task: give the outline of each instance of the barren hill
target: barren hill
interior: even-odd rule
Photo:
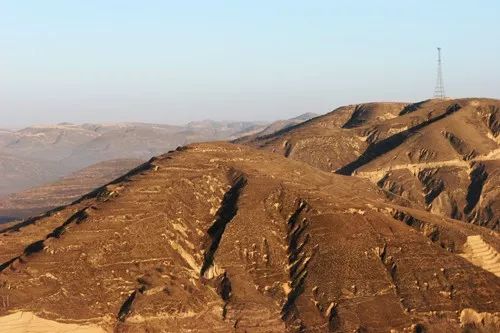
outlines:
[[[192,145],[155,158],[112,183],[85,196],[73,204],[2,230],[0,238],[0,323],[7,327],[37,323],[48,331],[67,325],[85,332],[313,332],[454,332],[466,329],[494,332],[498,327],[500,287],[496,264],[486,260],[481,251],[485,246],[487,256],[498,255],[500,240],[498,234],[480,227],[434,215],[410,206],[405,207],[387,200],[385,191],[365,179],[321,171],[305,163],[248,147],[226,143]]]
[[[499,196],[500,120],[500,101],[489,99],[459,99],[455,100],[429,100],[413,104],[401,103],[374,103],[346,106],[291,128],[269,135],[236,141],[276,152],[292,159],[303,161],[322,170],[366,178],[392,193],[390,197],[401,198],[437,214],[462,220],[499,230],[500,206]]]
[[[42,184],[48,179],[56,179],[62,171],[60,166],[56,162],[35,160],[25,157],[20,157],[0,151],[0,196],[5,194],[22,190],[34,186]]]

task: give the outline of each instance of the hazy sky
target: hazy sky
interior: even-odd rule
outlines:
[[[207,118],[237,120],[268,120],[289,117],[306,112],[324,113],[339,105],[356,102],[390,100],[415,101],[431,97],[434,88],[436,65],[436,46],[443,47],[445,87],[448,95],[457,97],[474,96],[500,97],[500,1],[402,1],[226,0],[131,1],[121,0],[0,0],[0,127],[17,127],[35,123],[125,121],[179,123]]]

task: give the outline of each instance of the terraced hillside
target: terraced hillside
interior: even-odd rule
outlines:
[[[474,236],[469,236],[466,243],[464,247],[464,253],[462,256],[470,261],[476,265],[481,267],[493,273],[498,277],[500,277],[500,256],[498,252],[493,248],[486,243],[479,235]]]
[[[500,231],[500,180],[499,176],[500,164],[500,101],[489,99],[458,99],[454,100],[429,100],[413,104],[395,103],[371,103],[343,107],[299,125],[274,134],[237,142],[269,150],[293,159],[303,161],[321,170],[366,178],[392,194],[388,197],[402,199],[439,215],[459,219]]]
[[[226,143],[191,145],[155,158],[112,183],[85,196],[73,204],[1,230],[0,238],[0,323],[32,329],[26,321],[45,325],[45,331],[60,329],[65,324],[85,332],[390,332],[458,332],[462,330],[492,332],[498,329],[500,286],[498,277],[464,257],[469,236],[478,236],[496,252],[500,249],[498,233],[473,225],[430,214],[401,199],[388,202],[386,192],[365,179],[323,172],[305,163],[248,147]]]

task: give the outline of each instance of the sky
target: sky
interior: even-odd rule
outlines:
[[[306,112],[325,113],[341,105],[373,101],[418,101],[432,97],[436,78],[436,46],[443,49],[444,82],[447,95],[453,97],[500,97],[500,1],[434,1],[420,0],[416,1],[248,0],[182,0],[174,1],[80,0],[0,0],[0,128],[15,128],[33,124],[135,121],[178,124],[201,119],[228,120],[272,120],[292,117]]]

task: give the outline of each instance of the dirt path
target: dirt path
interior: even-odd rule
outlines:
[[[359,177],[378,180],[388,172],[398,170],[406,169],[415,174],[424,169],[429,169],[445,167],[457,167],[470,168],[471,162],[475,162],[496,160],[500,160],[500,148],[492,151],[486,155],[477,156],[477,157],[466,161],[461,159],[457,159],[442,161],[431,162],[427,162],[411,164],[406,164],[394,165],[384,168],[377,169],[376,171],[364,171],[356,172],[352,175],[360,176]]]
[[[27,332],[38,333],[57,333],[61,332],[86,333],[106,333],[106,331],[98,326],[90,325],[71,324],[61,323],[54,321],[41,318],[30,312],[17,312],[6,316],[0,317],[0,333],[23,333]]]

